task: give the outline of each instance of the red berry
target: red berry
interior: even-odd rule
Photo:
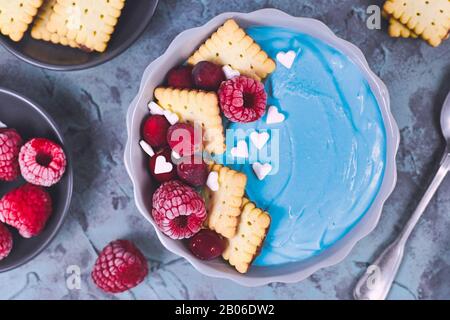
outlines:
[[[255,121],[261,118],[264,114],[266,110],[267,100],[267,95],[264,88],[264,85],[260,82],[251,78],[243,76],[239,76],[222,83],[219,92],[220,105],[224,114],[230,121],[235,122],[246,123]]]
[[[207,61],[202,61],[196,64],[192,72],[195,85],[200,89],[210,91],[217,91],[219,88],[222,82],[226,80],[225,75],[223,71],[221,66]]]
[[[171,125],[164,116],[160,115],[152,115],[147,118],[144,122],[142,132],[143,138],[147,143],[153,147],[162,147],[168,144],[166,139],[167,131]]]
[[[194,187],[200,187],[205,185],[208,175],[208,167],[203,160],[201,156],[190,156],[188,157],[184,157],[177,165],[177,174],[180,179],[190,185]]]
[[[172,180],[176,177],[176,169],[172,161],[171,156],[171,150],[167,147],[157,152],[154,156],[150,158],[149,163],[150,170],[153,177],[159,182],[164,182]]]
[[[148,267],[146,259],[136,246],[131,242],[127,240],[117,240],[110,243],[103,249],[95,263],[94,268],[91,275],[94,282],[99,288],[108,293],[118,293],[126,291],[135,287],[144,280],[148,273]]]
[[[158,228],[166,235],[173,239],[180,239],[189,238],[196,234],[201,228],[206,218],[206,212],[204,200],[200,196],[195,190],[179,181],[171,181],[163,184],[157,189],[153,196],[153,204],[152,215]]]
[[[181,89],[189,89],[194,87],[192,76],[193,67],[191,66],[178,66],[169,71],[167,78],[168,86]]]
[[[226,243],[222,237],[215,232],[207,229],[203,229],[195,235],[189,240],[189,248],[192,253],[198,258],[202,260],[210,260],[214,259],[218,257],[222,254],[226,247]]]
[[[193,154],[201,151],[202,145],[202,135],[201,130],[195,130],[193,126],[189,124],[183,123],[177,123],[169,128],[167,132],[167,139],[168,143],[172,150],[181,156],[189,156]]]
[[[66,157],[62,147],[50,140],[42,138],[34,138],[28,142],[21,148],[19,156],[19,163],[22,176],[26,181],[35,185],[49,187],[59,182],[64,174],[66,167]]]
[[[6,194],[0,201],[0,221],[16,228],[23,237],[28,238],[38,235],[43,229],[52,212],[52,201],[50,196],[44,188],[30,184],[26,184]]]
[[[6,181],[8,182],[16,180],[20,174],[18,159],[20,148],[23,142],[19,134],[13,129],[0,129],[0,181]]]
[[[11,251],[12,249],[13,243],[13,239],[11,234],[7,227],[0,223],[0,261],[7,257]]]

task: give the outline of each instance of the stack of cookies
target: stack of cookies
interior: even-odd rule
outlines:
[[[88,51],[104,52],[113,33],[126,0],[0,0],[0,29],[1,33],[16,42],[21,40],[31,24],[31,34],[32,38]]]
[[[447,39],[450,31],[450,0],[387,0],[383,8],[383,13],[385,17],[389,19],[389,35],[393,37],[416,38],[420,37],[434,47],[439,46],[443,40]]]

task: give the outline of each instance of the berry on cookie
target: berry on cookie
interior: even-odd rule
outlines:
[[[30,238],[40,234],[52,212],[52,200],[49,194],[44,188],[30,184],[26,184],[11,191],[0,199],[0,221],[16,228],[24,238]]]
[[[219,88],[221,83],[226,80],[225,74],[223,70],[221,65],[217,65],[211,62],[206,61],[202,61],[194,66],[192,73],[195,85],[199,89],[209,91],[217,91]]]
[[[167,83],[169,87],[177,88],[182,89],[189,89],[194,87],[193,77],[192,75],[193,67],[188,65],[186,66],[179,66],[174,68],[170,70],[167,76]]]
[[[261,82],[245,76],[239,76],[223,82],[219,90],[219,94],[220,106],[224,114],[230,121],[235,122],[246,123],[255,121],[261,118],[266,111],[267,101],[267,95],[265,91],[264,86]]]
[[[204,200],[201,197],[195,190],[179,181],[171,181],[163,184],[157,189],[153,196],[153,204],[152,215],[158,228],[166,235],[173,239],[181,239],[190,238],[199,232],[206,218],[206,212]]]
[[[59,182],[65,172],[66,166],[66,157],[62,147],[49,139],[41,138],[34,138],[28,142],[21,148],[19,156],[19,163],[22,176],[29,183],[40,186],[49,187]]]
[[[5,181],[9,182],[13,181],[19,177],[20,173],[19,164],[18,159],[20,148],[23,142],[21,136],[13,129],[0,129],[0,181]]]
[[[108,244],[101,252],[95,264],[91,275],[94,282],[99,288],[108,293],[118,293],[126,291],[135,287],[143,281],[148,274],[148,265],[146,259],[136,246],[131,241],[125,240],[117,240]]]

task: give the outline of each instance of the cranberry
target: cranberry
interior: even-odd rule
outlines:
[[[224,239],[214,231],[206,229],[202,229],[195,235],[190,239],[189,244],[189,248],[192,253],[198,258],[202,260],[211,260],[216,258],[220,256],[223,252],[225,250],[226,244]]]
[[[217,91],[219,88],[221,83],[226,80],[225,75],[223,71],[221,66],[215,64],[207,61],[202,61],[197,64],[194,68],[192,73],[195,85],[200,89],[211,91]]]
[[[159,182],[164,182],[172,180],[176,178],[176,169],[174,165],[171,160],[171,149],[167,148],[162,149],[156,153],[152,158],[151,156],[149,163],[150,171],[153,177]]]
[[[202,141],[202,137],[201,130],[195,130],[193,126],[189,124],[183,123],[177,123],[169,128],[167,132],[167,141],[172,150],[181,156],[189,156],[197,152],[201,151]]]
[[[191,66],[178,66],[169,71],[168,75],[167,76],[167,82],[170,87],[172,87],[182,89],[189,89],[194,87],[193,79],[192,75],[193,67]]]
[[[203,160],[201,156],[188,156],[190,157],[185,157],[181,159],[177,166],[177,172],[178,176],[181,180],[194,187],[200,187],[205,185],[208,175],[208,167]]]
[[[147,118],[143,124],[142,133],[143,138],[147,143],[153,147],[162,147],[167,145],[167,141],[166,137],[170,124],[164,116],[160,115],[152,115]]]

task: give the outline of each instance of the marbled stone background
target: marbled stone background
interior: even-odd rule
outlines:
[[[161,0],[154,18],[144,35],[124,54],[109,63],[90,70],[66,73],[46,71],[27,65],[0,48],[0,86],[16,90],[43,105],[62,128],[74,156],[76,177],[74,197],[69,216],[56,239],[39,257],[21,268],[0,275],[0,299],[282,299],[351,299],[355,282],[376,253],[389,241],[404,223],[435,169],[444,145],[438,123],[440,107],[450,87],[450,40],[435,49],[418,40],[391,39],[387,34],[385,21],[382,30],[367,30],[366,25],[366,9],[369,4],[382,4],[382,0],[180,0]],[[305,281],[295,284],[274,284],[257,288],[245,288],[226,280],[211,279],[198,273],[184,260],[166,251],[159,243],[151,226],[140,215],[134,205],[132,187],[123,164],[123,153],[126,140],[125,117],[129,103],[137,93],[142,72],[149,63],[163,53],[174,37],[184,29],[201,25],[219,13],[227,11],[251,11],[264,7],[275,7],[297,16],[313,17],[322,20],[339,36],[356,44],[365,54],[372,68],[386,83],[391,93],[393,112],[399,124],[402,139],[397,161],[399,178],[396,190],[386,205],[379,225],[372,234],[357,244],[352,253],[339,265],[321,270]],[[408,244],[405,259],[390,296],[393,299],[450,299],[450,178],[443,184]],[[93,285],[90,279],[90,271],[99,251],[110,241],[119,238],[133,239],[143,251],[151,266],[151,273],[144,283],[128,293],[112,296],[104,294]],[[83,279],[81,290],[68,291],[65,282],[67,265],[80,265]]]

